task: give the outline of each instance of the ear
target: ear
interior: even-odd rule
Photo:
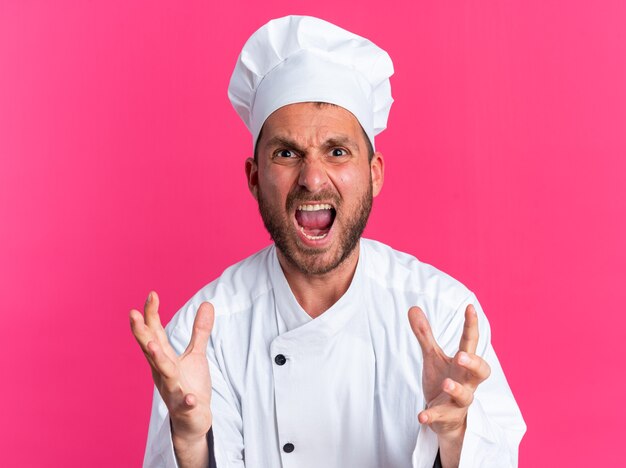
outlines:
[[[245,162],[245,170],[248,186],[249,189],[254,198],[258,200],[258,166],[256,161],[252,158],[247,158]]]
[[[370,163],[370,167],[372,183],[372,187],[373,197],[377,196],[380,192],[382,188],[384,181],[384,159],[382,153],[378,152],[375,152]]]

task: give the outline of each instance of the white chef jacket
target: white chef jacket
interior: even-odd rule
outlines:
[[[518,446],[526,427],[490,342],[490,326],[475,296],[459,282],[429,265],[378,242],[361,239],[358,264],[350,287],[332,307],[313,320],[300,306],[289,287],[278,260],[275,246],[270,246],[226,270],[221,277],[204,287],[177,313],[167,327],[168,338],[177,352],[182,353],[188,344],[196,311],[203,300],[213,303],[216,317],[207,352],[211,376],[214,449],[217,468],[382,468],[432,468],[438,448],[436,435],[426,426],[419,423],[416,415],[426,407],[421,382],[422,352],[408,322],[408,309],[416,304],[425,312],[437,341],[447,354],[453,356],[458,350],[466,306],[472,302],[477,310],[480,336],[477,353],[491,365],[491,376],[479,386],[468,412],[466,432],[461,455],[460,467],[517,467]],[[155,390],[144,467],[176,467],[167,408]],[[287,443],[292,445],[289,454],[284,448]]]

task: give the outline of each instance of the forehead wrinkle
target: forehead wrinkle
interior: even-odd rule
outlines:
[[[298,142],[293,139],[289,137],[281,136],[272,136],[266,144],[269,148],[282,146],[294,149],[298,151],[304,151],[304,149]]]
[[[353,151],[358,150],[358,144],[351,138],[347,136],[341,135],[337,135],[339,136],[334,136],[329,138],[324,142],[324,146],[327,148],[339,147],[343,146],[352,149]]]
[[[326,149],[343,146],[351,149],[355,151],[359,149],[357,142],[355,142],[353,138],[343,134],[337,134],[335,135],[331,135],[326,138],[324,136],[318,135],[310,137],[302,137],[301,140],[304,140],[303,144],[291,137],[286,135],[276,135],[270,138],[266,144],[269,148],[282,146],[294,149],[300,152],[305,153],[308,149],[318,147]],[[328,131],[323,131],[323,133],[328,133]]]

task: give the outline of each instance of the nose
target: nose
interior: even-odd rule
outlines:
[[[300,186],[306,188],[308,191],[313,193],[318,191],[325,187],[328,183],[328,175],[322,161],[316,159],[314,160],[308,160],[304,161],[301,167],[298,182]]]

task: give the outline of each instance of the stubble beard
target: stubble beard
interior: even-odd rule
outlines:
[[[293,207],[305,202],[326,201],[332,201],[337,211],[337,217],[342,207],[339,197],[334,192],[321,192],[314,196],[308,195],[306,191],[299,188],[293,190],[287,195],[286,207],[271,206],[266,200],[260,187],[258,189],[258,200],[259,210],[265,226],[276,246],[288,262],[306,275],[322,275],[330,272],[341,265],[355,249],[366,226],[371,211],[373,200],[372,184],[371,179],[366,191],[358,202],[355,211],[343,222],[343,232],[339,233],[339,247],[333,257],[327,260],[323,259],[329,249],[318,249],[299,246],[297,240],[292,221],[285,213],[291,213]]]

